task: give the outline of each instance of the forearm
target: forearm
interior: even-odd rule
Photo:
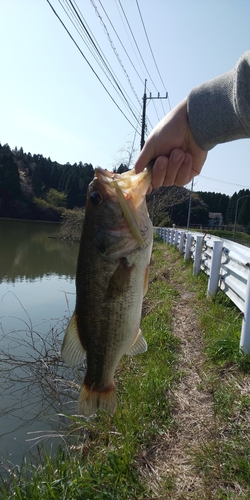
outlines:
[[[229,72],[223,75],[201,85],[193,89],[188,97],[188,117],[191,129],[197,143],[203,150],[207,151],[213,148],[217,144],[243,138],[250,138],[250,51],[247,51],[238,61],[235,68]]]

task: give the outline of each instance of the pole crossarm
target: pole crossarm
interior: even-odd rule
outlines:
[[[157,96],[152,96],[151,92],[149,96],[147,96],[146,91],[146,85],[147,81],[145,78],[144,92],[142,100],[143,100],[142,115],[142,119],[141,138],[141,149],[143,148],[145,141],[145,134],[146,114],[146,104],[147,100],[160,99],[167,99],[168,97],[168,92],[166,92],[166,96],[160,96],[160,95],[159,91]]]

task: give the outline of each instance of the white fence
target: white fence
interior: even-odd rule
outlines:
[[[242,328],[240,342],[240,348],[245,352],[250,354],[250,248],[241,245],[228,240],[205,234],[185,231],[172,228],[155,228],[155,232],[168,244],[175,246],[179,249],[179,252],[184,254],[184,259],[187,260],[191,258],[194,262],[193,269],[194,275],[197,275],[201,269],[208,275],[208,285],[207,296],[215,295],[219,288],[233,301],[243,314]]]

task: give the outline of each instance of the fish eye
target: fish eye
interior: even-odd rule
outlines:
[[[90,195],[90,199],[94,206],[95,205],[99,205],[102,201],[103,199],[99,192],[96,191],[94,192]]]

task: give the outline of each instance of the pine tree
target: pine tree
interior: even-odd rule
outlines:
[[[8,145],[4,145],[3,148],[0,144],[0,197],[2,203],[7,203],[11,200],[19,198],[21,190],[20,187],[20,181],[19,174],[17,166],[14,161],[13,154],[10,149]]]
[[[239,205],[240,203],[240,209],[239,207],[238,212],[237,223],[247,227],[250,222],[250,193],[245,195],[246,197],[240,200]]]

